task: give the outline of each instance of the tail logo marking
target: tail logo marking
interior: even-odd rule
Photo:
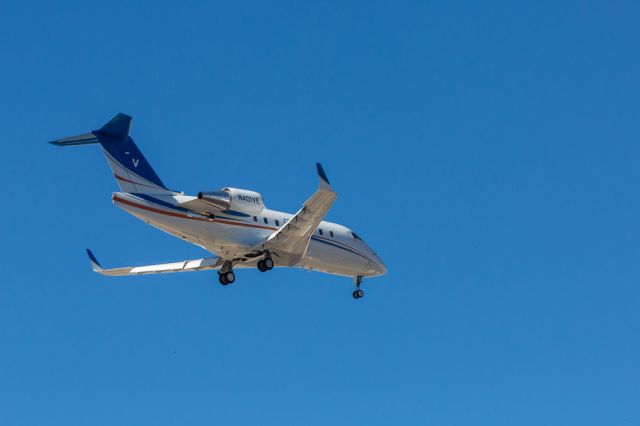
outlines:
[[[139,159],[132,159],[132,162],[134,166],[135,167],[137,168],[139,161]]]

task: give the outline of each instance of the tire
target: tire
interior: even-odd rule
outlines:
[[[267,269],[265,270],[269,270],[273,269],[274,265],[274,263],[272,259],[271,258],[267,258],[262,261],[264,266]]]
[[[234,272],[230,271],[225,274],[226,276],[226,280],[228,284],[233,284],[231,283],[235,282],[235,276]]]
[[[219,281],[221,285],[226,286],[228,283],[227,279],[226,274],[219,274]]]
[[[257,268],[262,272],[266,272],[268,270],[266,266],[265,265],[264,260],[259,260],[257,264]]]
[[[355,292],[357,296],[357,298],[360,298],[364,296],[364,294],[363,290],[359,289],[355,291]]]

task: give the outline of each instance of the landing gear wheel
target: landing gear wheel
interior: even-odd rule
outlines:
[[[219,281],[221,285],[226,286],[228,283],[226,276],[226,274],[219,273]]]
[[[224,286],[231,284],[235,281],[235,274],[231,271],[224,273],[219,273],[219,282]]]
[[[265,266],[266,270],[270,270],[273,269],[274,265],[274,263],[272,259],[268,257],[269,258],[266,258],[262,261],[264,266]]]
[[[273,269],[274,265],[273,260],[270,258],[266,258],[259,261],[258,261],[257,265],[258,269],[262,272],[265,272],[270,270]]]
[[[364,296],[364,292],[360,288],[360,286],[362,282],[363,277],[361,276],[355,276],[354,278],[354,282],[356,286],[356,290],[352,293],[354,299],[358,299],[363,297]]]

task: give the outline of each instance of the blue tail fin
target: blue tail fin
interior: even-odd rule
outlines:
[[[98,143],[100,144],[122,192],[139,193],[153,193],[174,192],[168,190],[129,135],[132,121],[131,117],[125,114],[119,113],[101,128],[90,133],[50,142],[56,145],[63,146]]]

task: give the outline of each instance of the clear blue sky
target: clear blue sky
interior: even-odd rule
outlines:
[[[129,2],[4,2],[0,14],[0,125],[3,147],[0,308],[0,425],[275,425],[294,424],[317,425],[640,425],[640,240],[638,188],[640,181],[639,5],[630,1],[509,2],[150,2]],[[214,272],[110,279],[91,273],[84,251],[89,246],[107,267],[198,258],[206,253],[153,229],[111,205],[110,195],[117,188],[97,147],[58,149],[45,142],[97,128],[119,111],[134,116],[133,137],[166,184],[190,193],[233,185],[261,191],[270,208],[294,211],[316,187],[314,163],[321,160],[340,197],[327,218],[353,227],[380,253],[391,273],[365,283],[366,298],[355,302],[349,279],[296,270],[240,271],[235,285],[221,288]]]

